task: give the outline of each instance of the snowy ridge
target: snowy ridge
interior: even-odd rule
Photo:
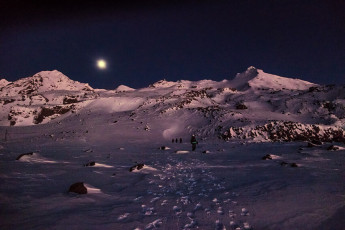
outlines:
[[[54,122],[62,122],[67,118],[78,121],[82,118],[86,122],[93,124],[95,116],[108,122],[117,124],[120,129],[128,130],[127,120],[140,123],[136,128],[160,135],[166,139],[172,138],[176,135],[192,133],[205,137],[219,137],[225,139],[252,139],[258,141],[296,140],[295,136],[289,139],[284,136],[275,139],[270,133],[250,134],[257,131],[255,126],[264,127],[269,124],[279,127],[286,124],[306,124],[300,128],[307,132],[312,125],[323,131],[324,126],[334,127],[334,133],[345,126],[345,86],[322,86],[297,79],[292,79],[265,73],[253,67],[249,67],[246,71],[238,75],[232,80],[225,80],[218,82],[210,80],[191,81],[183,80],[175,82],[162,80],[155,83],[146,88],[134,89],[121,85],[115,90],[93,90],[89,85],[73,81],[58,71],[43,71],[31,77],[18,80],[3,87],[0,92],[0,105],[2,109],[0,115],[0,125],[24,126]],[[236,135],[225,135],[232,129],[240,129],[242,126],[242,131]]]
[[[306,90],[314,86],[319,86],[317,85],[303,80],[287,78],[274,75],[266,73],[261,70],[251,66],[245,72],[237,74],[234,80],[231,81],[231,83],[235,88],[243,90],[245,89],[252,88],[270,89],[281,90],[285,89],[288,90]]]

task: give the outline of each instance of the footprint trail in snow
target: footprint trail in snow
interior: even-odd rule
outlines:
[[[134,201],[138,203],[138,212],[144,216],[144,224],[136,227],[139,229],[164,229],[164,226],[173,226],[177,229],[227,229],[246,230],[253,229],[246,219],[251,215],[248,209],[240,206],[236,199],[240,195],[232,191],[227,191],[225,182],[215,176],[212,172],[202,160],[190,158],[183,160],[175,155],[169,155],[164,166],[160,161],[153,162],[153,168],[159,169],[148,177],[149,189],[146,194],[137,197]]]

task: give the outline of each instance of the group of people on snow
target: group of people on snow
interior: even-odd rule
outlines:
[[[192,151],[195,151],[196,149],[196,145],[197,147],[198,142],[195,135],[193,134],[191,137],[190,143],[192,144]],[[173,138],[172,141],[172,143],[181,143],[183,142],[182,139],[183,138]]]

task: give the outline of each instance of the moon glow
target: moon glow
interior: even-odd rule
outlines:
[[[102,59],[98,59],[100,60],[97,60],[97,67],[100,69],[106,69],[107,65],[106,61]]]

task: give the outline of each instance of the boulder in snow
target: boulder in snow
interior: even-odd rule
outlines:
[[[262,160],[272,160],[273,159],[271,155],[269,154],[265,155],[263,158],[262,156]]]
[[[69,189],[69,192],[71,192],[79,194],[87,194],[87,188],[85,187],[83,182],[79,182],[72,184]]]
[[[299,166],[295,163],[291,163],[290,166],[291,167],[297,167]]]
[[[27,155],[28,156],[32,156],[33,154],[33,152],[28,152],[30,153],[24,153],[19,155],[16,159],[16,160],[20,160],[21,157],[22,159],[22,157]]]
[[[336,151],[340,149],[338,146],[332,145],[328,147],[327,150],[332,151]]]
[[[89,162],[85,164],[84,163],[84,167],[91,166],[95,166],[95,161],[91,161],[93,162]]]
[[[141,170],[144,166],[144,164],[143,163],[139,163],[135,165],[131,167],[130,167],[129,171],[132,172],[134,170]]]

